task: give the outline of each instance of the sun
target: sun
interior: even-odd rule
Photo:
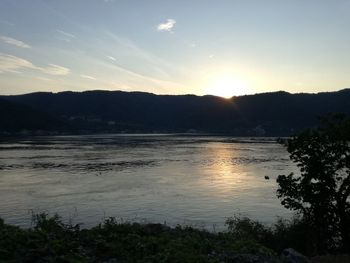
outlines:
[[[207,93],[206,94],[218,96],[226,98],[230,98],[233,96],[244,95],[248,93],[248,87],[246,83],[242,80],[234,76],[228,75],[226,76],[221,76],[216,78],[209,82],[205,91]]]

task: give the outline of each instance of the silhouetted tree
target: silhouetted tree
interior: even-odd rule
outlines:
[[[300,170],[300,175],[295,175],[292,173],[288,175],[279,175],[277,179],[278,186],[277,195],[281,200],[282,205],[289,209],[294,210],[301,214],[306,221],[314,228],[316,252],[325,252],[335,247],[341,247],[346,251],[350,251],[350,148],[349,144],[350,128],[350,120],[343,115],[329,115],[321,120],[320,127],[306,130],[298,135],[292,137],[285,142],[292,161],[296,163]]]

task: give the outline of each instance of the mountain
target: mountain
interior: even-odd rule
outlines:
[[[4,132],[9,133],[18,132],[26,130],[37,130],[35,131],[41,130],[46,131],[51,130],[51,131],[63,128],[65,123],[57,118],[51,116],[45,112],[40,110],[34,109],[32,107],[16,103],[14,103],[4,99],[0,99],[0,133]]]
[[[46,118],[55,119],[55,124],[58,119],[61,124],[58,130],[77,133],[112,132],[182,132],[193,131],[209,133],[229,133],[235,135],[255,135],[282,136],[316,124],[318,116],[331,112],[342,112],[350,115],[350,88],[336,92],[328,92],[313,94],[302,93],[298,94],[291,94],[283,91],[234,97],[229,99],[214,96],[174,95],[156,95],[142,92],[96,91],[48,93],[42,92],[11,96],[0,96],[0,105],[6,101],[21,108],[28,107],[39,114],[35,120],[42,121]],[[42,129],[42,124],[35,127],[34,122],[32,128]],[[24,119],[17,113],[16,118]],[[3,114],[0,106],[0,114]],[[16,125],[20,128],[22,124]]]

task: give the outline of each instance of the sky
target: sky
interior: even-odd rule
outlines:
[[[0,95],[20,94],[39,91],[58,92],[62,91],[109,90],[142,91],[160,94],[185,94],[230,96],[283,90],[294,93],[303,92],[311,93],[338,90],[350,87],[350,0],[172,0],[0,0]]]

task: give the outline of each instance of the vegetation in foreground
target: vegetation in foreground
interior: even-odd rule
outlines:
[[[303,222],[297,219],[290,221],[279,220],[273,227],[268,227],[247,218],[234,217],[227,220],[228,230],[224,232],[214,233],[189,227],[178,226],[173,228],[160,224],[120,223],[114,218],[107,219],[104,223],[90,229],[81,229],[79,225],[64,224],[58,215],[50,217],[46,214],[34,215],[34,227],[27,229],[22,229],[18,227],[6,224],[1,219],[0,224],[0,262],[279,262],[278,254],[286,247],[293,247],[301,252],[307,252],[309,244],[308,229]]]
[[[269,227],[248,218],[234,217],[228,219],[226,223],[228,227],[226,231],[216,233],[185,226],[179,226],[172,228],[162,224],[146,224],[118,222],[115,218],[110,218],[97,226],[90,229],[81,229],[79,225],[65,224],[58,215],[50,216],[45,213],[33,216],[33,228],[23,229],[12,225],[6,224],[0,218],[0,262],[142,262],[237,262],[241,263],[262,262],[268,263],[289,262],[306,262],[304,261],[286,261],[280,256],[285,248],[292,248],[310,257],[314,257],[313,250],[313,229],[304,221],[300,218],[294,218],[290,220],[279,219],[275,224]],[[343,256],[337,257],[329,256],[325,259],[311,262],[349,262],[350,256]]]
[[[288,175],[280,175],[277,179],[278,186],[277,195],[281,200],[282,205],[289,209],[296,211],[312,229],[312,244],[314,253],[323,253],[336,250],[341,250],[345,252],[350,252],[350,143],[350,119],[344,115],[340,114],[332,114],[322,118],[320,127],[306,130],[297,135],[290,138],[285,142],[292,161],[296,163],[300,170],[300,174],[296,175],[292,173]]]
[[[113,218],[107,220],[103,223],[91,229],[80,229],[79,225],[64,224],[58,216],[49,217],[45,214],[41,214],[34,217],[35,225],[32,229],[22,229],[0,222],[0,256],[2,260],[32,262],[48,261],[73,262],[105,261],[113,259],[124,262],[177,262],[181,261],[204,262],[216,262],[217,255],[229,251],[241,250],[242,243],[237,243],[229,234],[213,234],[187,227],[177,227],[173,229],[159,224],[153,224],[143,225],[135,223],[119,223]],[[261,246],[255,244],[250,246],[250,250],[255,252],[260,251],[269,255],[270,251]]]

